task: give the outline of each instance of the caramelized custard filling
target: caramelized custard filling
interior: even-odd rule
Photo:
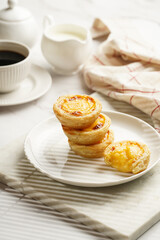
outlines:
[[[107,161],[111,163],[112,167],[114,167],[120,171],[125,172],[132,172],[132,164],[144,153],[144,149],[138,143],[130,142],[121,142],[123,143],[119,143],[115,146],[113,146],[109,153],[107,155]]]
[[[95,106],[96,108],[96,104],[94,100],[94,99],[88,96],[79,95],[75,95],[77,96],[69,97],[64,99],[62,104],[58,106],[66,112],[74,116],[80,116],[90,114],[93,110],[94,112]]]
[[[96,120],[92,125],[85,129],[84,130],[84,131],[88,131],[97,130],[103,127],[105,122],[105,118],[101,113]]]

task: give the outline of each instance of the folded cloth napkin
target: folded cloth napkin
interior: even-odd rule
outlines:
[[[99,19],[95,19],[92,28],[92,34],[93,38],[96,38],[104,36],[108,36],[108,38],[100,44],[97,51],[91,56],[85,65],[83,71],[85,81],[88,87],[94,90],[102,93],[117,100],[124,101],[132,105],[146,113],[152,117],[154,125],[158,132],[160,133],[160,46],[147,42],[139,30],[137,31],[136,25],[138,25],[138,21],[134,22],[134,20],[109,20],[103,21]],[[160,28],[159,33],[160,35]]]

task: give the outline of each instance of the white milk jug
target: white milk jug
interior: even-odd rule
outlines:
[[[90,31],[83,27],[78,25],[70,24],[57,24],[59,25],[53,24],[52,17],[46,16],[44,20],[45,26],[44,32],[41,44],[42,52],[47,61],[50,63],[56,73],[61,74],[73,74],[79,71],[82,67],[85,62],[91,51],[92,45],[92,41]]]

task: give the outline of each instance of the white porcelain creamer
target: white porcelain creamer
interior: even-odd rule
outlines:
[[[83,27],[78,25],[70,24],[58,24],[60,25],[53,24],[52,17],[46,16],[44,20],[45,26],[44,33],[42,39],[41,46],[43,54],[46,59],[51,65],[56,73],[68,75],[73,74],[79,71],[82,67],[89,55],[91,51],[92,45],[92,41],[90,31]]]

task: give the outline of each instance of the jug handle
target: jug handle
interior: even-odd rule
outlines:
[[[45,17],[44,15],[43,24],[43,29],[45,30],[50,26],[55,24],[55,22],[52,16],[50,15],[46,15]]]

